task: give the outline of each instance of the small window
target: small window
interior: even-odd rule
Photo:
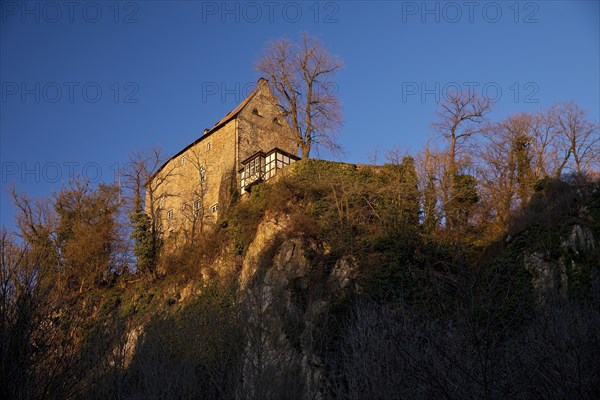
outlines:
[[[260,161],[258,157],[250,162],[250,174],[255,174],[259,172],[260,170]]]
[[[167,213],[167,219],[170,220],[173,218],[173,210],[169,210]]]
[[[185,165],[186,160],[186,156],[182,156],[180,160],[180,164],[181,166]]]
[[[259,116],[260,116],[260,113],[259,113],[257,108],[255,108],[252,110],[252,114]]]
[[[204,166],[202,165],[199,170],[200,175],[200,179],[201,183],[205,182],[206,180],[206,170]]]
[[[210,209],[212,213],[216,213],[218,211],[219,207],[218,208],[218,203],[214,203],[216,204],[211,205]]]
[[[210,151],[212,147],[212,143],[210,142],[208,142],[207,145],[207,151]]]
[[[185,203],[183,203],[181,209],[183,210],[181,211],[186,211],[187,209],[187,204]]]
[[[197,218],[200,217],[200,210],[195,210],[194,212],[194,216]]]
[[[163,195],[162,194],[159,198],[159,207],[162,208],[164,207],[165,199]]]
[[[274,118],[273,119],[273,123],[278,124],[280,124],[280,122],[278,118],[276,117]]]
[[[196,200],[194,203],[194,208],[195,210],[199,210],[201,205],[201,204],[200,200]]]

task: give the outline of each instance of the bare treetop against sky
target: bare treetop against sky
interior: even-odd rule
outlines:
[[[369,162],[376,151],[399,146],[413,151],[422,148],[435,120],[437,105],[450,90],[474,90],[496,102],[490,117],[495,121],[518,111],[537,111],[563,100],[573,100],[590,112],[590,120],[600,120],[600,10],[598,1],[461,2],[431,1],[348,2],[94,1],[50,2],[42,1],[4,1],[0,3],[0,146],[2,186],[0,224],[12,227],[14,210],[5,189],[11,185],[34,196],[45,196],[76,174],[95,181],[112,181],[133,150],[161,145],[167,155],[176,153],[238,104],[253,89],[259,74],[253,69],[267,41],[286,36],[296,41],[303,30],[320,39],[345,65],[337,72],[335,91],[341,101],[343,124],[339,138],[348,162]]]

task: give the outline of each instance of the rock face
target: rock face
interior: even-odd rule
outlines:
[[[546,297],[557,291],[562,295],[566,294],[568,283],[568,279],[565,265],[561,259],[558,263],[549,260],[549,255],[539,252],[535,252],[524,255],[524,262],[525,268],[529,271],[532,276],[532,284],[538,298],[538,302],[543,302]]]
[[[561,240],[559,246],[560,257],[552,257],[549,251],[542,252],[538,251],[524,254],[523,258],[524,266],[530,273],[532,277],[532,284],[538,298],[538,301],[542,302],[549,296],[555,294],[566,297],[571,283],[568,278],[573,275],[577,275],[580,268],[579,259],[594,250],[596,246],[595,240],[592,231],[587,227],[575,223],[571,228],[569,235]]]
[[[277,388],[281,378],[277,372],[283,364],[296,373],[297,387],[289,387],[290,393],[301,391],[305,398],[319,398],[324,387],[323,372],[324,365],[316,351],[317,346],[312,340],[314,331],[326,315],[333,301],[342,296],[344,289],[352,285],[356,274],[356,261],[350,257],[340,258],[330,272],[326,270],[322,261],[327,253],[326,246],[319,241],[299,235],[294,236],[284,233],[290,222],[284,217],[269,217],[262,222],[244,260],[241,278],[247,309],[247,323],[253,326],[253,331],[262,333],[260,340],[249,338],[246,351],[251,355],[250,360],[244,368],[244,379],[248,382],[247,392],[249,397],[255,397],[259,395],[252,386],[252,382],[264,381],[264,374],[268,375],[277,394],[286,393],[285,388]]]
[[[265,249],[271,246],[276,239],[289,225],[289,217],[286,216],[272,217],[267,216],[259,225],[255,236],[248,248],[244,259],[240,276],[240,282],[242,287],[246,287],[251,279],[256,273],[261,260],[264,256]]]
[[[589,251],[595,248],[594,238],[592,232],[589,228],[578,225],[573,225],[569,237],[564,241],[561,244],[562,247],[573,252],[577,254],[582,251],[584,252]]]

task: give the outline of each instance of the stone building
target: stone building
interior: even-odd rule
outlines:
[[[154,175],[146,188],[146,211],[159,223],[159,231],[166,234],[197,233],[216,221],[220,212],[231,204],[236,195],[250,191],[255,183],[272,178],[281,169],[297,160],[297,148],[287,121],[279,114],[275,99],[265,79],[260,78],[256,88],[249,96],[202,135],[165,162]]]

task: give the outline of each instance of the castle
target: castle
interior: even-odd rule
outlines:
[[[286,166],[298,160],[298,148],[286,119],[280,115],[276,100],[265,79],[260,78],[255,90],[235,108],[202,135],[165,162],[152,177],[146,188],[146,212],[158,223],[158,231],[165,234],[189,233],[200,232],[207,226],[216,221],[220,212],[229,205],[236,194],[248,193],[254,184],[271,178]]]

